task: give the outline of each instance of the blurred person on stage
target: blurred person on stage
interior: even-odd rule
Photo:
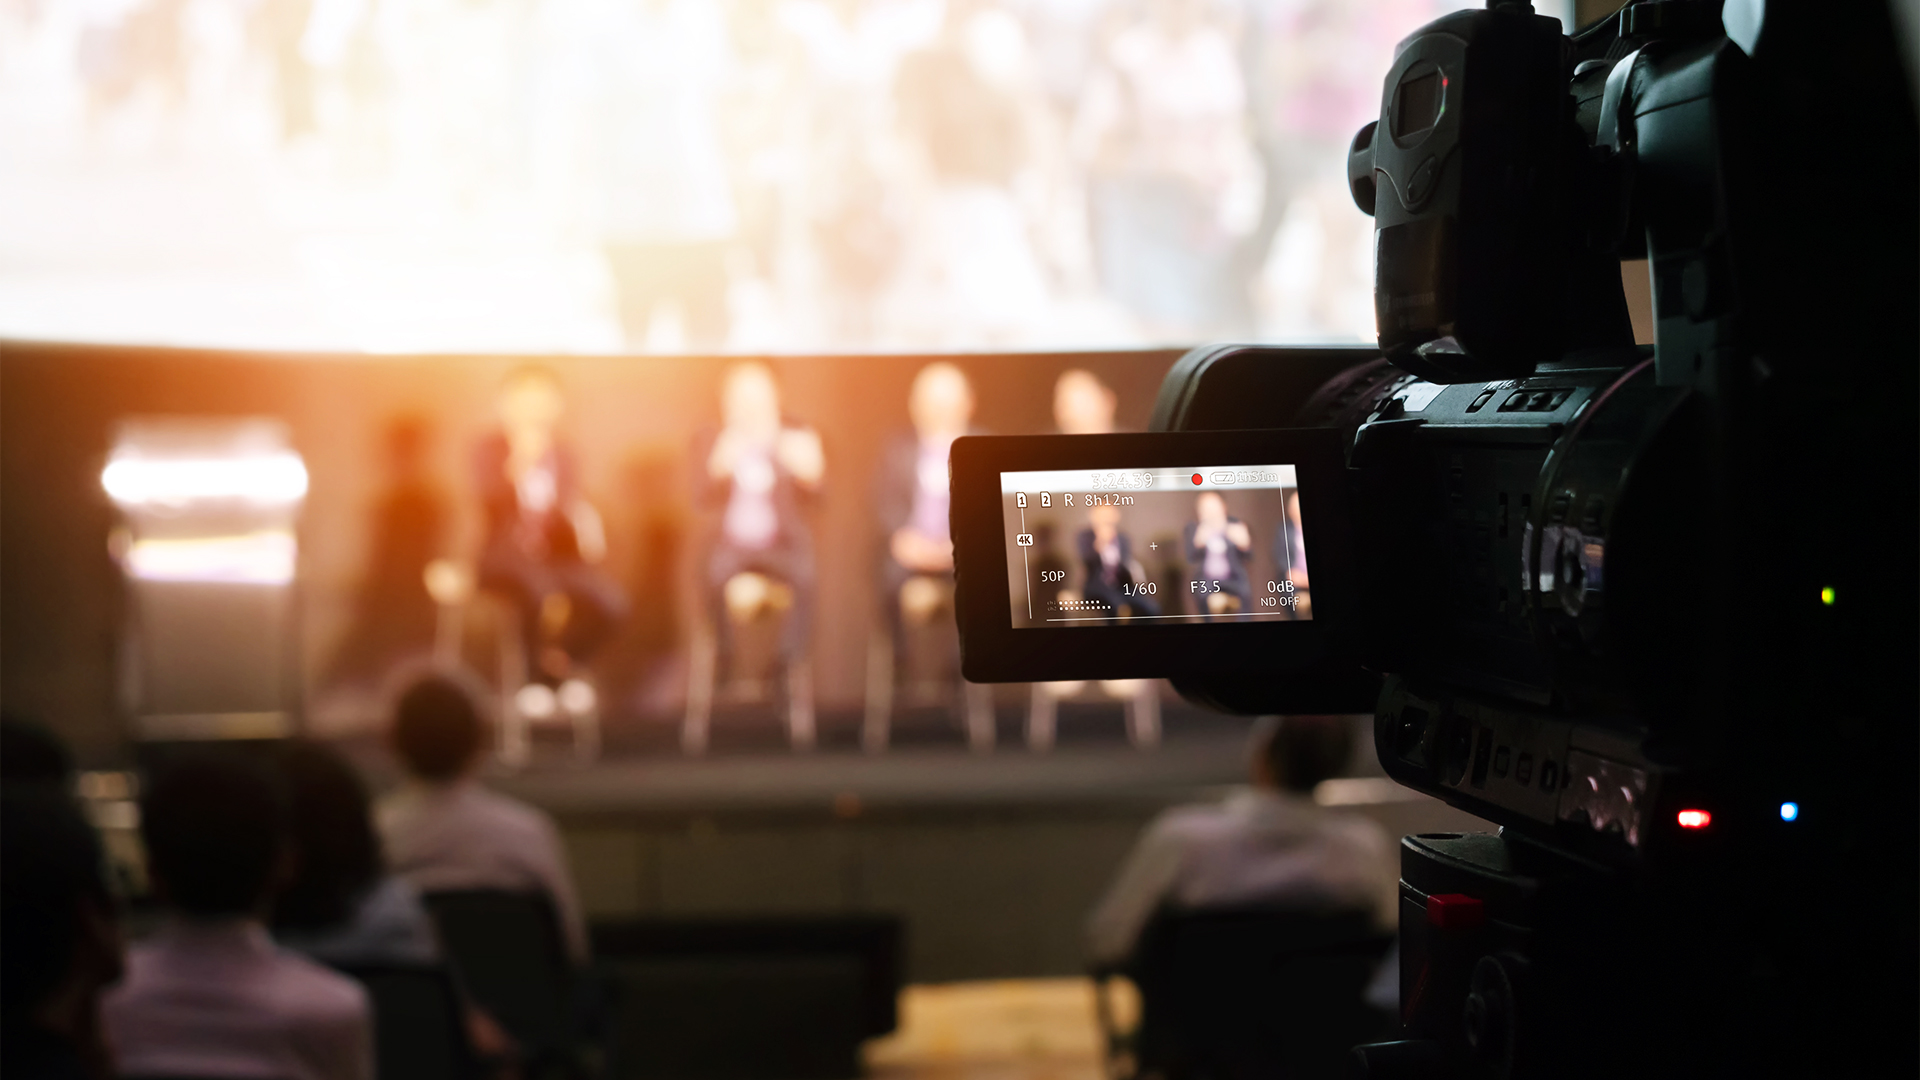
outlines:
[[[1151,580],[1136,559],[1131,537],[1120,528],[1122,514],[1119,506],[1103,503],[1093,507],[1088,514],[1088,525],[1077,534],[1077,549],[1084,573],[1083,598],[1104,605],[1104,610],[1117,618],[1122,608],[1127,609],[1130,616],[1154,617],[1161,613],[1154,596],[1142,594],[1136,587]]]
[[[732,645],[731,625],[747,621],[764,608],[781,606],[776,585],[784,589],[789,610],[780,642],[781,656],[790,661],[806,657],[810,645],[816,575],[812,532],[805,511],[825,483],[826,461],[819,433],[783,414],[778,385],[770,368],[756,361],[730,367],[722,387],[722,426],[697,456],[696,493],[699,502],[720,510],[721,517],[706,565],[706,583],[720,651],[718,671],[726,671]]]
[[[1147,828],[1088,923],[1088,948],[1093,959],[1106,964],[1128,958],[1151,918],[1162,908],[1191,909],[1269,905],[1313,911],[1348,909],[1371,911],[1386,926],[1392,923],[1398,877],[1394,847],[1380,826],[1358,815],[1320,809],[1311,798],[1315,786],[1339,772],[1352,753],[1352,729],[1347,716],[1264,717],[1255,724],[1250,743],[1250,785],[1220,802],[1176,807],[1165,812]]]
[[[268,767],[236,752],[204,751],[160,769],[142,800],[140,822],[154,892],[168,910],[167,924],[130,950],[125,978],[102,1004],[106,1030],[122,1076],[275,1076],[289,1080],[369,1080],[373,1069],[371,1017],[367,993],[353,981],[273,943],[264,924],[278,894],[293,877],[297,858],[291,842],[289,805],[284,785]]]
[[[949,496],[948,460],[953,441],[962,436],[980,433],[971,425],[976,399],[966,375],[955,365],[941,360],[923,367],[916,375],[909,394],[908,410],[913,430],[896,435],[885,449],[875,482],[873,503],[881,539],[880,595],[897,656],[905,656],[905,629],[925,625],[952,601],[953,546],[948,522]]]
[[[1056,430],[1062,434],[1110,434],[1117,430],[1118,395],[1097,376],[1085,369],[1070,369],[1059,376],[1055,383],[1052,410]]]
[[[1277,565],[1295,587],[1295,605],[1289,609],[1294,618],[1307,618],[1311,617],[1310,580],[1304,549],[1304,533],[1299,502],[1298,489],[1287,489],[1285,493],[1283,523],[1274,542],[1274,558]]]
[[[552,902],[569,955],[582,964],[589,954],[585,925],[557,829],[544,812],[483,787],[477,777],[486,735],[477,691],[449,675],[431,675],[414,682],[397,698],[388,739],[408,778],[401,788],[378,805],[375,816],[391,871],[421,894],[438,890],[481,889],[544,893]]]
[[[496,404],[500,428],[483,439],[476,455],[476,480],[485,518],[485,537],[478,567],[478,585],[506,597],[518,612],[532,686],[561,689],[560,702],[593,699],[583,677],[583,664],[627,616],[628,600],[620,586],[598,565],[607,549],[601,518],[580,491],[577,458],[557,432],[565,404],[557,377],[545,367],[529,366],[511,372],[501,386]],[[529,713],[552,713],[553,706],[544,701],[527,703]]]
[[[1201,580],[1212,584],[1213,590],[1205,595],[1206,616],[1243,612],[1252,606],[1252,587],[1246,563],[1253,543],[1250,528],[1239,519],[1229,515],[1224,496],[1214,491],[1205,491],[1196,498],[1195,509],[1196,518],[1183,528],[1183,549],[1189,564],[1197,568]]]
[[[71,796],[39,778],[21,781],[18,762],[7,759],[8,778],[0,795],[0,970],[0,1074],[11,1080],[105,1080],[117,1074],[100,1019],[100,996],[123,975],[124,948],[101,845]],[[7,750],[20,746],[9,738]]]

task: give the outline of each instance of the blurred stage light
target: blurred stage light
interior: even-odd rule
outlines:
[[[272,530],[239,535],[173,539],[143,539],[134,542],[128,552],[126,564],[129,576],[146,581],[199,582],[232,584],[285,585],[294,581],[297,552],[295,537],[290,531]]]
[[[1681,828],[1693,830],[1702,829],[1710,825],[1712,818],[1709,811],[1697,809],[1685,809],[1678,812],[1677,821]]]
[[[308,489],[308,475],[300,456],[291,451],[224,458],[174,458],[115,455],[102,472],[102,485],[112,499],[123,506],[182,505],[190,502],[232,499],[264,507],[301,502]]]

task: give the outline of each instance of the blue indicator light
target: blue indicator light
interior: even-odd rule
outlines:
[[[1781,804],[1779,810],[1781,820],[1790,822],[1796,820],[1799,814],[1799,808],[1797,803],[1789,801]]]

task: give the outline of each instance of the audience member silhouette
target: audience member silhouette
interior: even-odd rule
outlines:
[[[1391,921],[1398,879],[1393,846],[1379,826],[1361,816],[1320,809],[1311,798],[1317,784],[1339,773],[1352,753],[1352,730],[1348,717],[1296,716],[1259,720],[1251,738],[1251,785],[1219,803],[1177,807],[1166,811],[1148,827],[1088,924],[1088,946],[1094,960],[1114,963],[1130,955],[1148,921],[1163,906],[1183,909],[1271,905],[1315,910],[1358,909],[1376,912],[1383,924]]]
[[[1246,562],[1252,547],[1251,531],[1245,523],[1229,514],[1224,496],[1208,490],[1197,496],[1195,506],[1196,520],[1184,525],[1183,546],[1187,560],[1207,591],[1202,594],[1202,615],[1213,616],[1244,611],[1252,606],[1252,587]]]
[[[11,1080],[105,1080],[115,1074],[100,1022],[100,995],[122,975],[124,954],[100,844],[72,799],[41,777],[22,780],[11,751],[20,746],[10,735],[6,742],[7,777],[0,799],[0,972],[0,1074]]]
[[[880,535],[880,592],[886,622],[894,636],[896,657],[905,655],[907,627],[924,625],[951,603],[953,555],[949,524],[948,459],[953,440],[975,431],[970,425],[976,402],[969,380],[958,367],[943,361],[927,365],[917,373],[909,394],[908,409],[914,430],[896,435],[885,448],[874,488],[874,504]]]
[[[554,686],[569,678],[625,617],[629,604],[621,588],[596,565],[606,552],[601,519],[580,492],[576,457],[557,432],[565,404],[557,377],[543,367],[525,367],[510,374],[502,384],[496,405],[501,428],[483,439],[477,451],[477,484],[485,517],[485,537],[478,569],[478,585],[508,597],[517,608],[535,682]]]
[[[1084,582],[1082,597],[1096,605],[1088,614],[1108,613],[1117,618],[1124,608],[1131,616],[1158,616],[1160,610],[1155,597],[1141,592],[1138,587],[1150,581],[1135,558],[1130,537],[1120,529],[1121,511],[1117,506],[1103,503],[1089,510],[1089,525],[1080,531],[1077,538],[1077,548],[1083,569]]]
[[[389,733],[390,742],[408,777],[402,788],[380,804],[375,815],[392,871],[422,893],[455,889],[492,889],[545,892],[553,902],[570,956],[583,963],[587,955],[587,935],[556,827],[544,812],[480,786],[476,776],[486,736],[476,692],[450,676],[434,675],[415,682],[398,699]]]
[[[330,965],[431,962],[440,955],[431,920],[414,887],[384,868],[380,842],[372,824],[370,795],[357,773],[333,749],[302,741],[285,748],[278,762],[290,794],[291,837],[297,859],[294,875],[276,897],[271,921],[276,940],[286,946]]]
[[[71,753],[64,743],[43,725],[19,715],[0,715],[0,782],[9,787],[19,784],[40,784],[66,793],[72,787],[74,765]]]
[[[365,1080],[373,1073],[369,999],[358,983],[273,944],[263,923],[278,892],[291,877],[296,856],[289,841],[289,808],[283,783],[264,764],[234,752],[200,752],[159,770],[141,804],[141,826],[154,892],[169,911],[169,922],[130,951],[125,979],[103,1002],[104,1023],[120,1072],[129,1076],[240,1076],[316,1080]]]
[[[790,661],[806,656],[810,639],[815,581],[813,540],[803,509],[821,489],[825,474],[824,452],[818,433],[783,416],[778,386],[770,369],[755,361],[729,369],[722,390],[722,426],[698,458],[696,487],[701,503],[719,509],[722,517],[707,562],[707,582],[719,649],[719,671],[727,671],[732,647],[731,626],[781,605],[775,585],[783,587],[790,608],[780,642],[782,656]]]
[[[276,898],[271,924],[279,944],[334,967],[434,963],[442,957],[433,921],[412,884],[385,869],[379,838],[373,825],[371,798],[358,773],[336,752],[315,742],[295,742],[283,751],[278,762],[289,789],[296,868],[291,880]],[[507,1053],[511,1040],[490,1016],[468,1003],[466,1029],[474,1050],[485,1057]]]

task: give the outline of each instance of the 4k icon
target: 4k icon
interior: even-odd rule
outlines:
[[[1020,533],[1016,535],[1016,545],[1023,547],[1028,547],[1033,546],[1034,540],[1033,535],[1029,533]]]

